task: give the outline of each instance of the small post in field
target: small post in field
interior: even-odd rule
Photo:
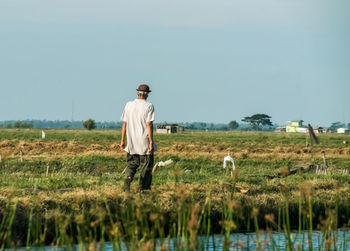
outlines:
[[[46,172],[46,176],[48,176],[49,168],[49,164],[47,164]]]
[[[2,162],[2,158],[0,154],[0,164]]]
[[[322,152],[321,152],[324,163],[324,166],[327,168],[328,167],[326,158],[325,153],[323,150]]]
[[[308,135],[306,133],[306,138],[305,145],[306,149],[309,145],[308,140]]]
[[[308,128],[310,137],[310,141],[311,145],[315,144],[319,144],[319,140],[316,136],[314,132],[313,127],[309,124],[308,123]]]
[[[21,149],[20,152],[20,161],[23,162],[23,153]]]

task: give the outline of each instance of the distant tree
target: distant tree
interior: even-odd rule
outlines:
[[[228,130],[228,126],[224,124],[225,125],[220,125],[216,128],[219,130],[223,131],[227,131]]]
[[[33,124],[28,122],[16,121],[13,126],[15,128],[33,128]]]
[[[214,123],[210,123],[209,128],[211,130],[215,130],[215,126]]]
[[[350,129],[350,123],[347,124],[348,129]]]
[[[94,120],[90,118],[89,119],[83,122],[84,129],[85,128],[89,130],[95,129],[96,127],[96,125],[95,120]]]
[[[230,121],[228,125],[228,127],[230,130],[234,130],[238,128],[239,126],[239,124],[234,120],[232,121]]]
[[[195,127],[194,123],[190,123],[186,125],[186,129],[191,129],[189,130],[194,129],[195,129]]]
[[[33,128],[33,124],[29,122],[22,122],[22,128]]]
[[[201,122],[200,125],[200,129],[202,130],[206,129],[207,125],[205,122]]]
[[[21,126],[22,126],[20,121],[16,121],[13,126],[15,128],[21,128]]]
[[[243,122],[245,122],[249,123],[253,130],[259,130],[259,126],[261,125],[266,126],[271,126],[273,125],[271,121],[270,120],[271,117],[269,115],[263,114],[255,114],[250,117],[248,117],[248,116],[242,119]]]
[[[339,122],[333,122],[329,128],[329,131],[330,129],[333,133],[334,132],[339,128],[345,127],[345,124],[341,122],[337,121]]]
[[[11,123],[7,123],[6,128],[13,128],[13,125]]]

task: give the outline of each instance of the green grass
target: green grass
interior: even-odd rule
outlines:
[[[284,133],[262,132],[225,132],[217,131],[211,132],[193,131],[175,135],[163,134],[155,134],[155,141],[162,147],[170,146],[177,143],[208,144],[212,144],[221,143],[227,146],[232,145],[236,145],[240,147],[245,147],[253,143],[252,147],[258,147],[263,145],[268,147],[277,146],[295,146],[304,147],[308,135],[300,133]],[[120,130],[99,130],[89,131],[81,129],[43,129],[46,133],[46,141],[51,141],[58,142],[74,140],[79,143],[87,145],[92,144],[98,144],[105,145],[119,142],[120,138]],[[17,141],[24,140],[30,142],[41,139],[41,129],[0,129],[0,141],[5,139]],[[350,135],[332,134],[318,134],[321,144],[314,147],[325,147],[330,148],[350,146]],[[343,145],[343,141],[348,141],[347,145]]]
[[[117,141],[120,137],[120,131],[114,130],[97,130],[93,131],[93,132],[81,129],[72,130],[62,129],[43,129],[46,134],[46,139],[43,139],[43,141],[52,141],[56,143],[67,141],[75,141],[79,143],[84,145],[97,144],[111,144]],[[41,129],[0,129],[0,141],[5,139],[10,140],[17,142],[23,140],[27,142],[33,142],[37,140],[41,140]]]
[[[305,147],[305,134],[217,132],[187,132],[179,135],[165,135],[155,134],[155,138],[160,150],[155,156],[155,162],[171,159],[175,162],[167,167],[160,167],[153,177],[153,191],[145,194],[134,192],[128,195],[122,192],[123,177],[122,172],[126,163],[125,154],[118,153],[118,149],[101,152],[80,152],[76,154],[52,156],[49,150],[39,150],[32,155],[28,149],[22,163],[16,154],[10,155],[0,163],[0,244],[0,248],[27,245],[34,246],[92,243],[106,240],[113,241],[116,250],[121,241],[126,240],[131,242],[135,250],[148,243],[153,246],[155,237],[184,237],[186,241],[183,249],[193,249],[197,246],[196,239],[197,234],[223,233],[227,237],[231,232],[264,229],[285,231],[287,237],[292,229],[333,229],[350,225],[350,176],[336,170],[349,168],[349,146],[343,144],[344,140],[349,142],[349,135],[320,135],[321,144],[311,150]],[[5,150],[14,149],[20,141],[31,142],[45,142],[57,144],[74,140],[77,144],[88,147],[93,144],[108,146],[119,141],[121,131],[48,130],[46,139],[42,141],[40,130],[13,130],[0,129],[0,143],[5,140],[10,141],[10,147]],[[317,175],[311,171],[280,178],[276,175],[286,168],[292,169],[299,165],[322,164],[322,158],[313,152],[327,148],[333,156],[326,160],[335,171],[326,175]],[[244,154],[233,152],[237,169],[233,178],[222,166],[223,156],[227,155],[227,148],[241,150]],[[302,156],[290,154],[280,159],[278,149],[284,147],[294,151],[306,149]],[[276,150],[276,155],[264,155],[265,149]],[[132,185],[132,191],[137,188],[138,172]],[[274,222],[265,219],[265,215],[274,215]],[[291,240],[286,245],[286,249],[291,248]],[[256,155],[252,154],[252,150],[256,150]]]

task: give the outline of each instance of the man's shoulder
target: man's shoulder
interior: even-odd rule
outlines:
[[[128,108],[132,109],[138,107],[143,107],[145,109],[154,109],[154,108],[153,104],[145,100],[137,99],[127,102],[125,107]]]
[[[143,99],[144,100],[139,100],[137,101],[141,102],[142,106],[149,108],[154,106],[153,105],[153,104]]]
[[[148,106],[152,106],[153,108],[153,104],[147,101],[146,102]]]
[[[125,107],[132,106],[135,102],[135,100],[130,100],[132,101],[128,101],[125,106]]]

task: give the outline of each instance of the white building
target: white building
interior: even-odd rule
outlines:
[[[184,126],[180,126],[176,124],[171,124],[173,125],[157,125],[156,130],[157,133],[165,133],[169,134],[174,133],[184,132]]]
[[[344,128],[338,128],[337,131],[337,133],[344,133],[342,134],[346,133],[350,133],[350,129]]]

